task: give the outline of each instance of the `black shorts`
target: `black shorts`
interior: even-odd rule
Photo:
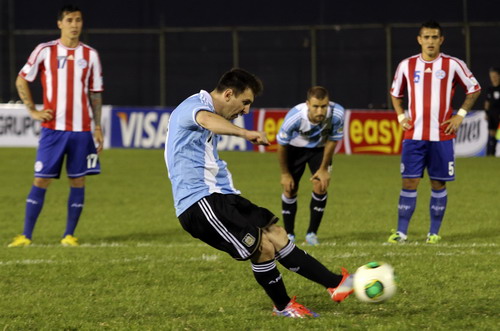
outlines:
[[[179,216],[179,220],[183,228],[195,238],[199,239],[211,246],[219,250],[226,252],[235,259],[240,260],[247,260],[260,248],[262,229],[269,225],[276,223],[279,219],[267,209],[255,205],[248,200],[238,195],[230,194],[221,194],[215,193],[203,198],[189,208]]]
[[[289,145],[286,146],[287,158],[287,165],[297,187],[298,184],[304,172],[306,164],[308,165],[312,175],[320,168],[323,158],[324,148],[311,148],[297,147]]]
[[[500,110],[498,109],[491,109],[487,111],[488,121],[488,130],[492,130],[496,131],[498,128],[500,120]]]

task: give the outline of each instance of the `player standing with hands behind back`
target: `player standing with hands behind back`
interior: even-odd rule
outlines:
[[[34,227],[43,206],[46,191],[53,178],[59,178],[64,158],[66,157],[66,169],[70,187],[66,230],[61,241],[63,246],[78,246],[77,239],[73,235],[83,208],[85,189],[85,175],[100,174],[100,166],[97,153],[102,150],[103,138],[100,125],[102,100],[101,93],[103,89],[101,67],[98,53],[92,48],[80,42],[79,38],[82,31],[83,21],[82,14],[79,8],[69,5],[60,9],[57,24],[61,32],[60,39],[41,44],[37,46],[20,72],[15,84],[20,97],[27,108],[32,118],[42,121],[42,129],[35,164],[34,182],[26,201],[25,221],[23,234],[15,237],[8,247],[20,247],[30,245]],[[34,81],[39,73],[41,74],[44,98],[44,109],[40,111],[36,109],[28,83]],[[95,125],[94,138],[91,132],[91,123],[93,119]],[[98,145],[96,150],[93,137]]]
[[[327,191],[330,181],[331,164],[336,145],[343,138],[344,108],[340,105],[330,100],[328,91],[324,87],[315,86],[308,89],[306,102],[297,105],[288,112],[277,135],[279,161],[281,170],[281,184],[283,188],[282,201],[282,211],[285,228],[291,241],[295,241],[294,225],[297,208],[297,194],[300,180],[307,164],[312,174],[311,180],[313,188],[310,204],[310,222],[305,238],[307,244],[314,246],[319,244],[317,234],[323,215],[327,200]]]
[[[439,52],[444,39],[440,25],[433,20],[422,24],[417,38],[422,53],[403,60],[398,66],[390,92],[394,108],[398,116],[398,120],[404,131],[401,165],[402,183],[398,208],[398,228],[387,240],[391,243],[406,242],[409,223],[416,206],[417,188],[426,167],[431,181],[430,220],[430,228],[427,238],[427,243],[436,244],[441,238],[438,234],[446,210],[447,200],[446,182],[455,180],[454,140],[455,134],[467,113],[473,106],[480,93],[480,86],[463,61]],[[456,115],[452,115],[452,98],[457,84],[461,85],[466,93],[465,100]],[[403,107],[404,88],[408,90],[408,118]]]

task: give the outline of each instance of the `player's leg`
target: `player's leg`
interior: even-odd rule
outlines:
[[[263,288],[266,293],[273,302],[276,310],[279,311],[283,311],[287,306],[291,300],[287,293],[281,274],[277,268],[275,260],[275,250],[273,245],[267,237],[267,235],[263,232],[259,249],[251,258],[251,265],[254,277],[259,285]]]
[[[66,228],[61,243],[66,246],[78,246],[77,238],[74,237],[74,233],[81,215],[83,209],[85,197],[85,177],[78,177],[76,178],[68,178],[69,182],[70,190],[67,205],[67,213]]]
[[[436,180],[431,180],[431,195],[429,207],[430,213],[430,227],[427,239],[427,243],[437,243],[442,238],[438,235],[446,209],[447,203],[447,193],[446,186],[444,181]]]
[[[194,237],[199,239],[211,246],[227,253],[236,260],[251,260],[252,271],[257,282],[269,296],[275,305],[274,314],[282,316],[295,317],[312,316],[311,312],[290,298],[287,293],[280,273],[276,266],[275,259],[275,250],[274,246],[260,228],[276,222],[277,218],[266,209],[258,207],[242,197],[234,195],[213,194],[200,200],[185,211],[178,217],[183,228]]]
[[[276,252],[276,260],[288,269],[299,274],[304,277],[321,285],[328,289],[333,300],[338,301],[343,301],[348,295],[352,293],[352,278],[344,270],[343,275],[339,275],[332,272],[316,259],[299,248],[292,242],[287,239],[285,230],[274,224],[265,228],[264,232],[275,247]],[[343,286],[342,291],[338,291],[334,293],[337,288],[340,289],[341,285]]]
[[[403,142],[401,162],[402,186],[399,197],[398,208],[398,223],[397,230],[389,237],[388,242],[393,243],[398,243],[406,241],[410,221],[415,210],[417,198],[417,189],[425,167],[428,145],[426,141],[404,140]]]
[[[66,246],[78,246],[77,238],[74,237],[74,233],[78,224],[84,206],[85,194],[85,175],[95,175],[100,173],[100,164],[91,132],[69,132],[69,145],[67,155],[67,160],[66,165],[70,189],[67,206],[67,213],[66,228],[61,243]]]
[[[304,152],[304,148],[297,148],[293,146],[287,146],[287,166],[292,175],[295,186],[292,190],[284,189],[281,199],[282,201],[282,213],[284,225],[290,240],[295,241],[295,235],[294,228],[297,209],[297,194],[299,187],[300,180],[304,172],[307,160],[307,157]]]
[[[431,182],[431,195],[429,207],[430,215],[430,226],[427,241],[429,243],[437,243],[441,238],[439,235],[439,231],[446,211],[447,203],[447,198],[446,181],[454,181],[455,175],[454,144],[453,140],[446,141],[431,142],[431,149],[429,153],[428,171]]]
[[[497,143],[496,134],[499,124],[500,116],[500,111],[490,109],[488,112],[488,132],[487,155],[490,156],[495,156],[496,154],[496,147]]]
[[[59,178],[64,157],[64,152],[66,141],[65,137],[58,131],[42,128],[41,134],[34,167],[34,181],[26,200],[24,224],[23,234],[15,237],[13,241],[7,246],[12,247],[19,247],[31,244],[33,231],[39,216],[43,208],[46,191],[50,184],[53,178]]]
[[[319,181],[313,181],[313,189],[310,202],[310,221],[306,236],[306,243],[314,246],[319,244],[317,235],[324,213],[327,202],[328,194],[326,189],[322,191]],[[312,174],[316,173],[320,166],[323,158],[324,148],[317,148],[310,151],[310,157],[308,161],[309,168]]]

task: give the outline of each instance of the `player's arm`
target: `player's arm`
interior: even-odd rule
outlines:
[[[480,94],[480,90],[473,93],[467,94],[465,99],[461,107],[457,113],[448,120],[443,122],[441,125],[447,125],[445,129],[445,134],[451,134],[455,133],[458,129],[467,113],[467,112],[471,110]]]
[[[29,112],[31,117],[36,120],[45,121],[50,121],[53,117],[53,111],[49,109],[45,109],[41,111],[37,111],[34,103],[28,81],[20,76],[18,76],[15,83],[19,96],[23,102]]]
[[[90,92],[90,97],[91,107],[93,115],[94,125],[95,130],[94,131],[94,138],[97,144],[96,148],[98,153],[102,152],[103,146],[103,142],[104,142],[101,125],[102,103],[102,93],[98,92]]]
[[[278,144],[278,156],[281,173],[281,178],[280,182],[282,186],[284,191],[289,195],[287,196],[293,195],[295,188],[295,184],[292,176],[288,167],[288,154],[287,145]]]
[[[404,131],[406,131],[412,128],[411,118],[406,117],[403,106],[403,98],[397,98],[392,95],[391,96],[392,103],[395,111],[396,112],[398,121],[402,127]]]
[[[245,139],[249,141],[254,144],[265,145],[269,145],[265,132],[247,130],[243,128],[237,126],[232,123],[221,116],[211,112],[202,110],[196,113],[196,122],[204,128],[216,134],[221,135],[230,135],[240,137]]]
[[[321,164],[319,168],[313,175],[310,180],[315,182],[315,180],[319,181],[320,189],[322,191],[326,191],[329,185],[330,180],[331,176],[330,174],[331,170],[331,165],[333,157],[334,152],[337,145],[338,141],[327,140],[324,150]]]

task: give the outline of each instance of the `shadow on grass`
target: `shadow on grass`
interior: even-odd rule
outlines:
[[[329,236],[323,236],[319,235],[320,240],[324,241],[343,242],[357,241],[366,242],[379,242],[383,243],[387,241],[388,237],[390,236],[390,232],[386,231],[363,231],[365,232],[356,231],[345,234]],[[493,228],[484,228],[476,231],[457,233],[446,233],[446,231],[441,231],[440,235],[442,236],[444,242],[470,242],[478,239],[487,240],[500,237],[500,230]],[[420,233],[409,231],[409,241],[418,240],[425,240],[427,233]]]
[[[94,240],[97,240],[107,242],[134,242],[159,243],[164,244],[173,243],[186,242],[192,239],[190,236],[181,229],[174,229],[172,230],[167,230],[160,232],[153,233],[147,232],[139,232],[119,234],[107,236],[91,238]]]

